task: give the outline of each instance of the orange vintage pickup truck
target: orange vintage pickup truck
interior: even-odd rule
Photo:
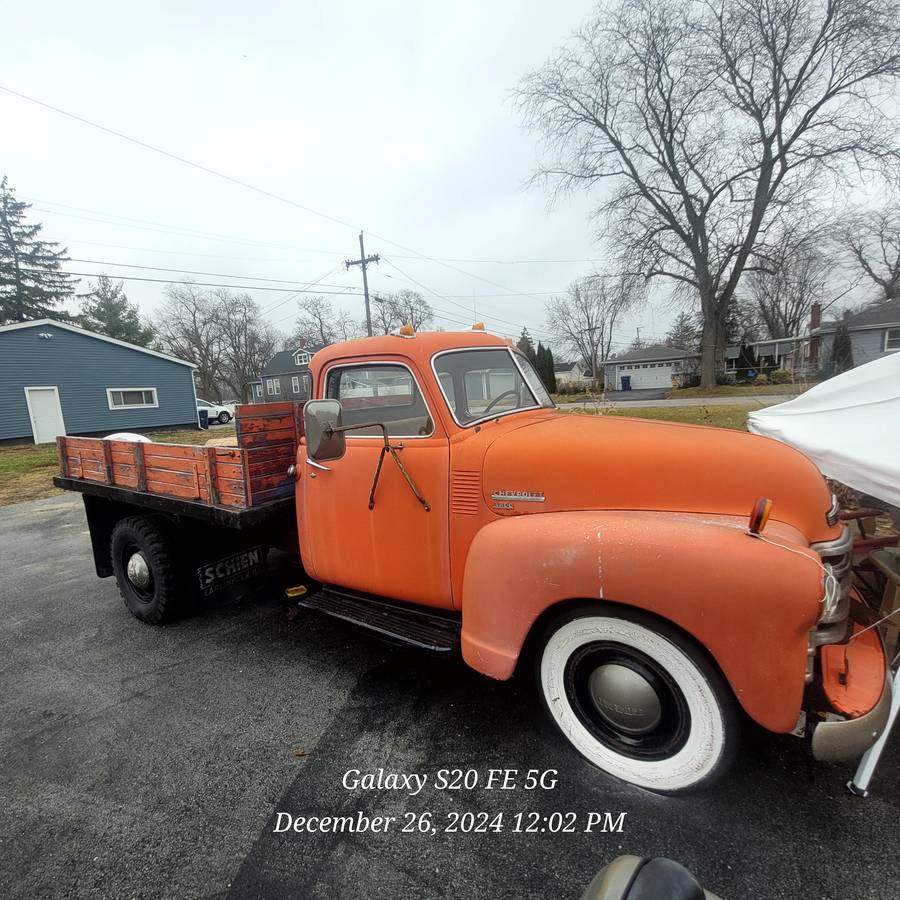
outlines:
[[[484,332],[418,333],[405,326],[400,333],[333,345],[317,353],[311,362],[312,401],[243,407],[237,411],[238,448],[178,448],[61,437],[59,486],[83,492],[98,575],[115,575],[128,608],[142,621],[160,623],[184,610],[190,596],[251,579],[274,546],[294,553],[302,569],[303,587],[289,591],[298,604],[353,622],[397,641],[440,652],[460,650],[465,663],[490,678],[505,679],[531,665],[549,717],[567,742],[597,767],[630,783],[672,794],[710,783],[724,771],[736,747],[741,718],[747,716],[771,731],[809,736],[818,759],[856,758],[876,740],[887,722],[891,691],[879,633],[857,621],[851,578],[851,538],[822,476],[804,455],[776,441],[733,431],[625,418],[572,415],[557,410],[528,360],[507,341]]]

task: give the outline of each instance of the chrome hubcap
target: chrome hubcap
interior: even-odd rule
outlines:
[[[151,574],[149,566],[145,557],[142,552],[135,552],[128,560],[126,571],[129,581],[140,590],[144,590],[149,586],[151,578]]]
[[[631,735],[644,735],[658,726],[662,716],[662,710],[659,697],[649,681],[636,671],[626,666],[610,663],[599,667],[591,673],[588,684],[590,697],[600,716],[620,732]]]

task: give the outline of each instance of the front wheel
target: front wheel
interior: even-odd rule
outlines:
[[[570,612],[550,624],[537,659],[537,676],[543,700],[553,722],[577,751],[599,768],[627,782],[661,793],[677,793],[709,785],[727,769],[737,745],[738,720],[732,692],[715,666],[700,649],[671,626],[635,611],[589,607]]]
[[[218,417],[218,422],[222,425],[227,425],[231,419],[231,415],[226,411],[221,411]]]

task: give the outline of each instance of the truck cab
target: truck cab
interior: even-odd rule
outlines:
[[[878,632],[851,623],[850,539],[822,475],[804,455],[776,441],[721,429],[612,417],[571,415],[556,408],[530,363],[510,342],[483,332],[417,334],[408,332],[336,344],[316,354],[311,364],[315,400],[305,408],[306,433],[297,450],[297,511],[303,569],[327,591],[369,602],[408,605],[410,611],[459,618],[462,658],[489,678],[508,679],[526,658],[535,662],[538,684],[550,717],[579,752],[601,768],[644,787],[671,793],[713,780],[728,765],[742,714],[775,732],[799,731],[808,714],[817,755],[830,759],[861,754],[884,726],[890,691]],[[765,521],[749,522],[759,505],[771,511]],[[834,663],[847,649],[849,678]]]

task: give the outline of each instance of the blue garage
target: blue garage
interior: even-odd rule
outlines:
[[[0,440],[51,442],[59,435],[94,435],[168,427],[197,425],[197,407],[192,363],[50,319],[43,319],[0,327]]]

